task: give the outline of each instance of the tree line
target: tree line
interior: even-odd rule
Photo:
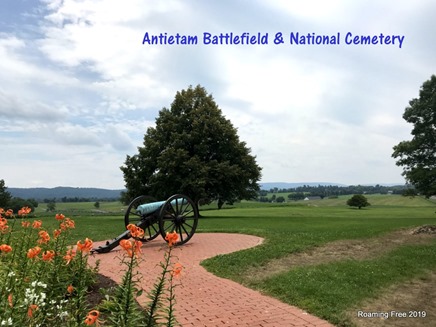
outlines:
[[[263,202],[285,202],[286,200],[283,195],[278,195],[278,193],[289,193],[287,196],[287,200],[302,200],[309,196],[322,198],[334,198],[343,195],[366,194],[398,194],[406,196],[413,196],[418,194],[413,187],[407,185],[385,186],[377,184],[378,185],[355,185],[347,186],[325,185],[312,186],[306,185],[294,188],[275,188],[268,190],[261,190],[258,194],[258,201]],[[267,196],[272,193],[271,197]]]
[[[25,199],[27,200],[17,197],[13,197],[7,190],[7,188],[3,179],[0,179],[0,208],[7,209],[11,209],[15,212],[18,212],[18,210],[25,206],[31,208],[32,212],[37,206],[38,208],[38,203],[39,202],[34,199]]]
[[[4,180],[0,178],[0,208],[7,209],[11,209],[16,212],[23,207],[27,207],[31,208],[32,212],[38,207],[39,201],[33,198],[25,199],[19,197],[15,197],[9,192]],[[61,198],[47,198],[43,199],[43,203],[47,204],[47,211],[54,211],[56,207],[57,202],[67,203],[88,202],[95,202],[94,206],[97,208],[99,207],[100,201],[118,201],[121,199],[118,197],[109,198],[89,197],[69,197],[65,196]]]

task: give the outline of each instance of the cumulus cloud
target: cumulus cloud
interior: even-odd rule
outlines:
[[[2,120],[26,120],[31,124],[34,120],[49,121],[57,121],[65,119],[65,118],[69,111],[65,108],[59,107],[54,107],[36,100],[26,99],[25,96],[20,96],[13,94],[9,94],[0,88],[0,113],[2,117]]]

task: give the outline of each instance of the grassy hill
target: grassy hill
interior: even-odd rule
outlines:
[[[398,195],[388,195],[372,194],[370,195],[365,195],[372,206],[413,206],[419,207],[426,206],[434,206],[436,202],[435,200],[430,200],[423,197],[415,197],[411,198]],[[352,197],[350,194],[345,196],[340,196],[337,198],[331,199],[325,198],[321,200],[297,201],[294,203],[306,203],[310,205],[325,206],[337,206],[346,205],[346,201]]]
[[[123,190],[113,190],[97,188],[61,187],[57,187],[53,188],[8,188],[7,190],[13,197],[17,197],[25,199],[34,199],[41,202],[45,199],[55,199],[59,201],[63,198],[76,198],[83,199],[81,198],[96,199],[118,199],[120,195]]]

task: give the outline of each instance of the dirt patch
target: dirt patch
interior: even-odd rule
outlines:
[[[422,226],[417,228],[413,230],[412,229],[412,234],[436,234],[436,225],[424,225]]]
[[[348,311],[347,315],[351,322],[359,327],[376,327],[383,326],[406,327],[427,327],[436,325],[436,273],[434,272],[421,279],[416,279],[405,283],[388,288],[384,294],[376,299],[367,302],[358,308],[354,308]]]
[[[295,267],[320,264],[347,259],[363,260],[380,256],[389,252],[402,245],[415,244],[427,244],[435,240],[436,234],[436,225],[426,225],[418,228],[410,229],[404,229],[396,231],[374,238],[358,240],[341,240],[328,243],[323,246],[317,247],[301,253],[294,253],[279,259],[275,259],[270,261],[264,266],[248,271],[246,276],[250,280],[258,280],[263,279],[272,275],[287,271]]]
[[[112,279],[100,274],[97,274],[96,279],[96,283],[90,288],[86,298],[90,308],[96,308],[98,304],[100,304],[103,299],[104,299],[104,295],[99,291],[102,289],[107,289],[117,286],[116,282],[112,280]]]

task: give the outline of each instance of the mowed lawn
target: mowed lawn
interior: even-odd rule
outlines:
[[[378,295],[386,288],[436,271],[436,236],[427,244],[413,244],[403,245],[389,252],[363,260],[346,259],[333,262],[301,267],[290,265],[288,270],[254,280],[249,278],[250,274],[268,264],[271,260],[284,258],[294,253],[302,252],[319,247],[336,240],[345,240],[368,239],[381,236],[395,230],[430,224],[436,225],[436,203],[422,198],[411,199],[393,195],[372,195],[367,197],[372,206],[360,210],[348,207],[344,204],[349,197],[311,201],[302,201],[283,204],[265,204],[245,202],[219,210],[211,206],[201,212],[201,218],[197,232],[225,232],[250,234],[260,236],[265,239],[264,243],[257,247],[227,255],[221,255],[203,262],[204,267],[218,276],[232,279],[238,282],[306,310],[339,326],[348,326],[348,321],[345,314],[346,310]],[[74,204],[57,204],[57,212],[72,213],[77,226],[73,236],[76,240],[90,237],[95,241],[113,238],[123,231],[123,206],[116,203],[109,204],[101,203],[100,209],[96,211],[92,203],[76,205],[80,210],[74,211]],[[55,222],[49,217],[45,217],[43,222],[49,225]],[[43,204],[39,209],[42,215]]]

